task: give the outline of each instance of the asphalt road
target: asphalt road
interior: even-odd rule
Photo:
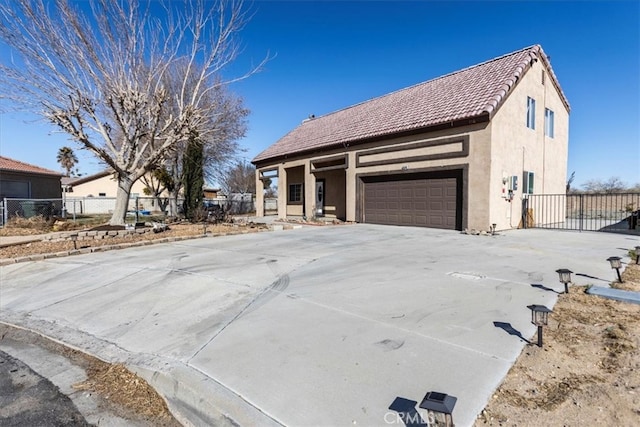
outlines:
[[[199,424],[316,426],[321,425],[402,425],[393,402],[419,402],[427,391],[440,391],[458,397],[453,416],[457,426],[471,425],[526,343],[534,333],[527,305],[540,303],[552,307],[562,287],[554,270],[562,267],[574,270],[574,283],[605,285],[614,277],[605,258],[612,255],[626,257],[626,250],[638,244],[638,237],[599,233],[576,233],[535,230],[510,231],[496,236],[469,236],[450,231],[366,225],[347,225],[204,239],[4,266],[1,271],[0,320],[33,329],[111,361],[121,361],[146,379],[163,394],[178,417]]]
[[[42,427],[73,426],[89,426],[72,401],[47,379],[38,374],[25,364],[6,353],[0,351],[0,425],[7,427],[12,426],[37,426]]]

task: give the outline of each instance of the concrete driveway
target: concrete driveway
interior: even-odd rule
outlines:
[[[213,238],[11,265],[1,268],[0,321],[33,329],[110,361],[123,361],[163,393],[181,421],[195,425],[218,424],[307,426],[404,425],[394,409],[406,400],[419,402],[427,391],[441,391],[458,397],[453,419],[460,426],[471,425],[534,331],[527,304],[553,305],[562,287],[554,270],[563,267],[573,269],[575,283],[605,285],[615,277],[605,258],[615,255],[627,258],[626,250],[639,244],[636,236],[532,230],[511,231],[495,236],[469,236],[449,231],[402,227],[352,225],[331,227],[309,227],[288,231]]]

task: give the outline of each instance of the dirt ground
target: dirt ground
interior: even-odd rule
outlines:
[[[640,305],[610,300],[585,294],[586,287],[571,287],[569,295],[562,294],[549,317],[549,325],[543,331],[543,348],[537,347],[537,336],[533,337],[533,343],[526,346],[507,376],[477,420],[474,426],[580,426],[595,425],[623,427],[640,426]],[[612,286],[640,292],[640,265],[628,264],[622,276],[625,283]]]
[[[205,232],[209,236],[244,233],[257,231],[267,228],[262,224],[226,224],[207,224],[206,227],[202,224],[179,223],[170,225],[169,230],[156,233],[152,232],[141,234],[134,234],[121,238],[112,238],[97,240],[87,240],[77,241],[74,248],[74,241],[41,241],[4,247],[0,247],[0,258],[15,258],[23,256],[47,253],[54,253],[89,247],[112,245],[142,241],[151,241],[170,237],[203,236]],[[0,229],[0,236],[23,235],[35,234],[33,229],[13,228]],[[44,233],[41,229],[38,233]]]

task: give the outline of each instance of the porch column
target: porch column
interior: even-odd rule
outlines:
[[[288,190],[287,175],[286,170],[283,164],[278,166],[278,196],[277,200],[278,212],[278,217],[281,219],[287,219],[287,198]]]
[[[256,169],[256,207],[255,205],[256,211],[256,217],[264,217],[264,184],[261,178],[261,173],[259,169]]]
[[[315,175],[311,171],[310,166],[311,168],[310,162],[306,162],[304,168],[304,199],[305,215],[308,219],[316,217],[315,206],[315,188],[316,182]]]
[[[356,162],[356,157],[354,152],[350,152],[348,155],[348,166],[345,172],[345,187],[346,217],[346,221],[352,222],[356,222],[356,206],[357,202],[356,191],[356,170],[355,166]]]

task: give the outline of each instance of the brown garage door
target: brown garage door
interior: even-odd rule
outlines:
[[[367,223],[395,225],[403,225],[450,229],[461,229],[461,178],[458,173],[451,172],[443,174],[420,174],[397,176],[388,176],[370,177],[363,179],[364,185],[364,202],[363,221]]]

